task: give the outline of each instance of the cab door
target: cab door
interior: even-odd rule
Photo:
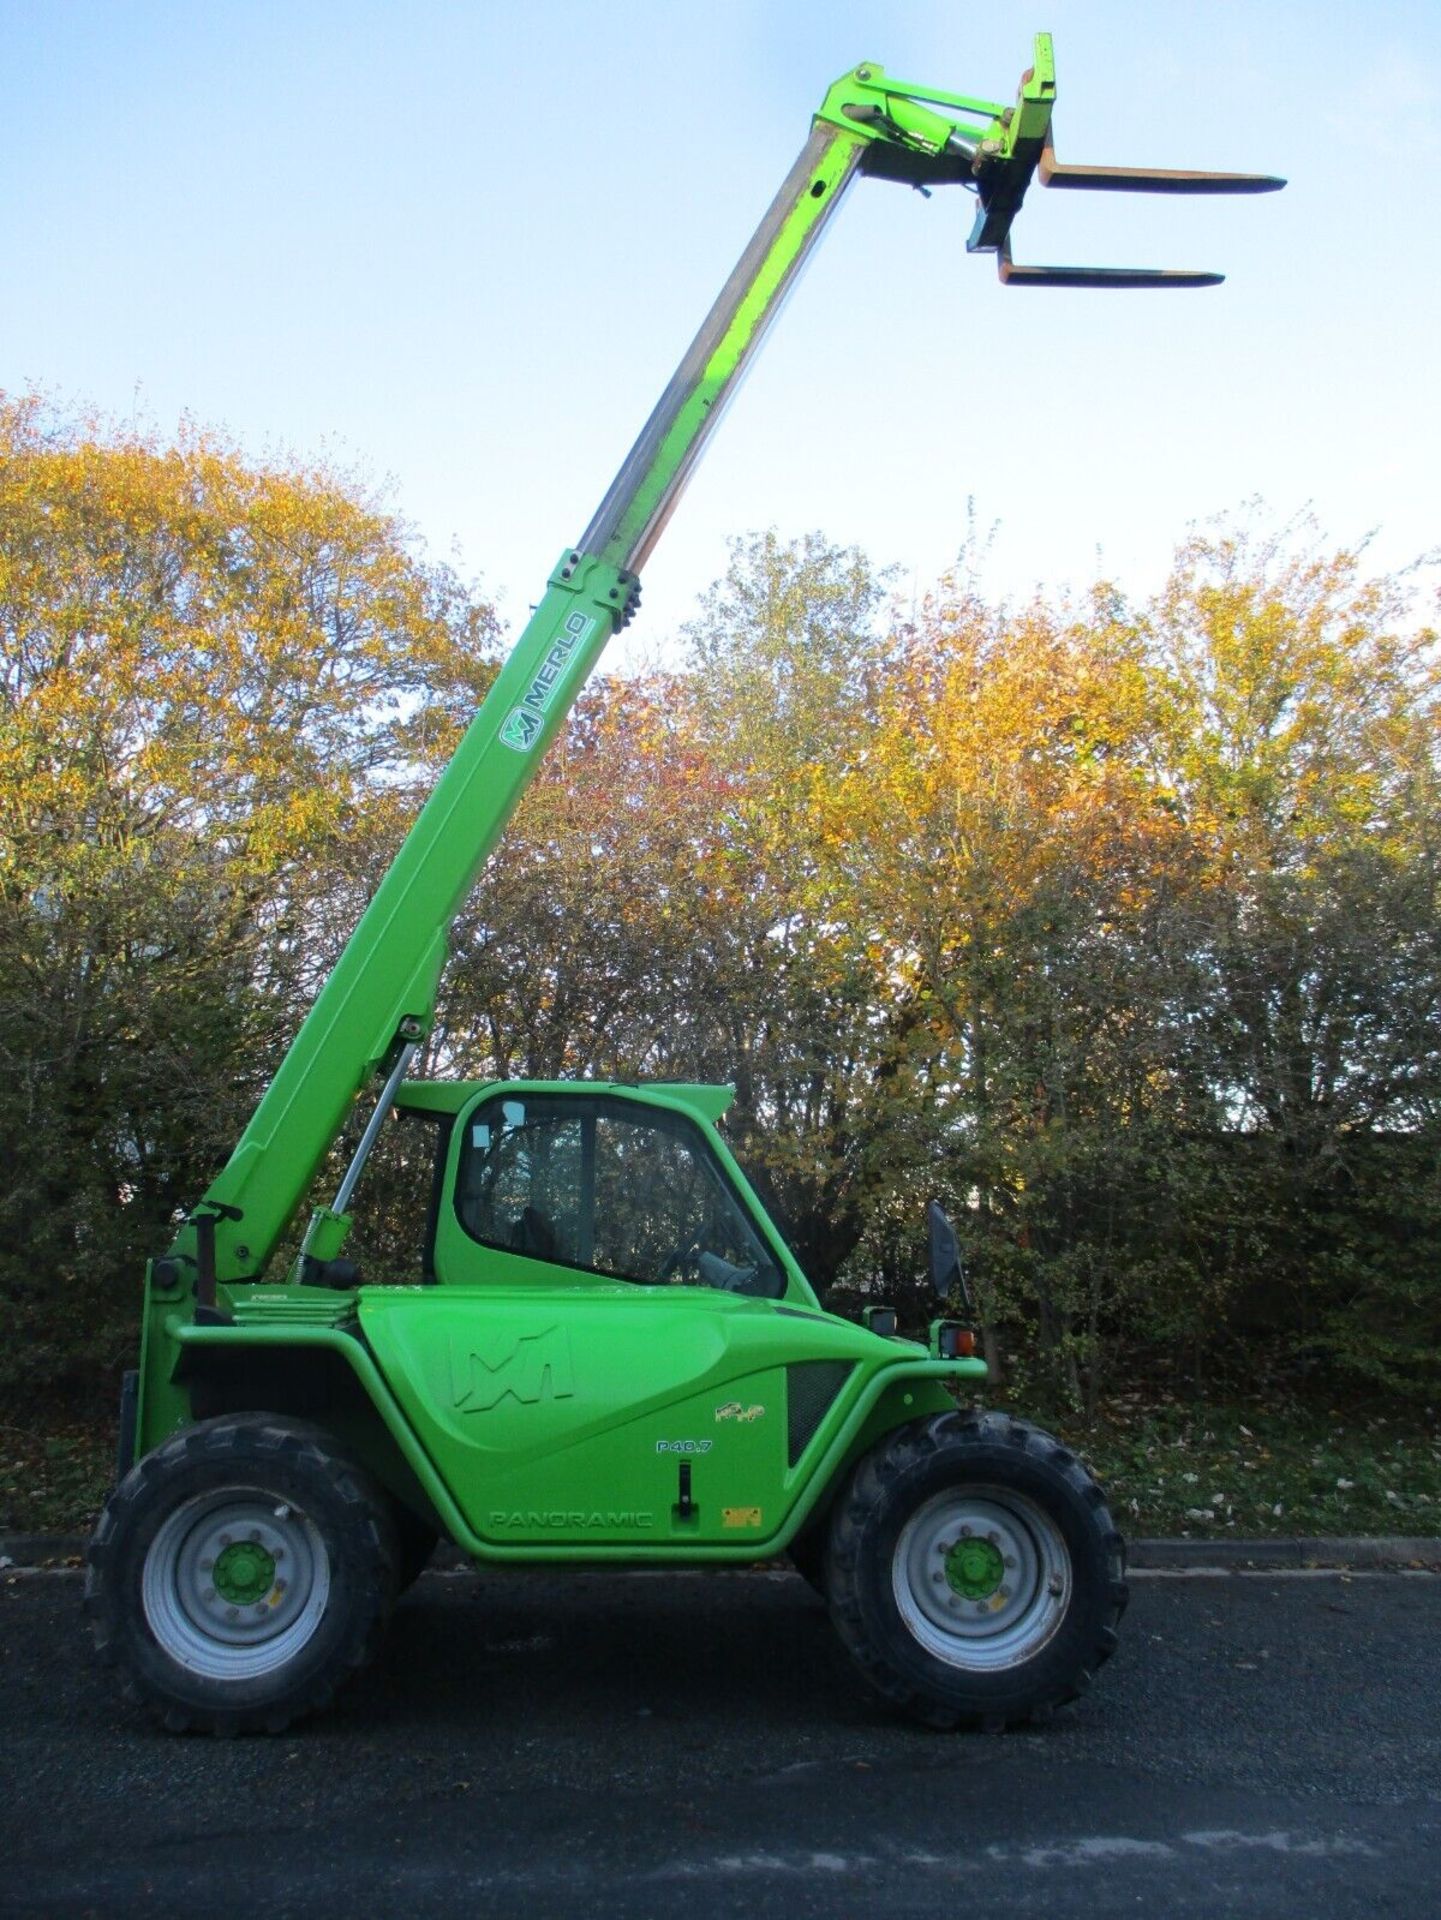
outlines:
[[[453,1159],[454,1208],[441,1237],[446,1280],[496,1275],[495,1256],[515,1254],[550,1267],[560,1282],[620,1281],[633,1286],[691,1283],[756,1298],[777,1298],[787,1290],[782,1266],[732,1184],[711,1142],[688,1113],[612,1089],[601,1092],[507,1089],[483,1098],[461,1121]],[[514,1276],[534,1285],[545,1278],[534,1264]]]
[[[360,1311],[365,1332],[423,1440],[474,1530],[499,1545],[759,1544],[781,1525],[787,1472],[784,1369],[778,1364],[772,1301],[785,1292],[786,1276],[699,1125],[682,1111],[619,1094],[506,1088],[483,1097],[461,1117],[452,1149],[450,1197],[436,1229],[436,1288],[363,1290]]]

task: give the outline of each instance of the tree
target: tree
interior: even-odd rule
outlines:
[[[1094,1405],[1112,1366],[1240,1364],[1240,1323],[1302,1363],[1433,1386],[1441,1323],[1433,1250],[1441,1213],[1441,772],[1435,647],[1397,581],[1366,581],[1356,555],[1233,529],[1188,540],[1165,590],[1140,607],[1105,585],[1081,602],[998,607],[956,579],[903,619],[865,556],[815,536],[743,539],[691,625],[680,669],[591,685],[542,767],[458,923],[429,1062],[457,1074],[734,1080],[731,1135],[813,1279],[895,1298],[915,1325],[924,1313],[923,1202],[947,1200],[973,1253],[989,1351]],[[0,1287],[11,1309],[6,1386],[92,1385],[130,1346],[140,1266],[224,1154],[494,672],[495,618],[351,480],[299,464],[256,468],[218,437],[187,428],[174,442],[54,415],[36,398],[0,399],[0,1144]],[[385,1274],[408,1272],[422,1159],[401,1149],[369,1240]]]
[[[864,747],[866,712],[887,635],[874,621],[884,593],[861,554],[832,547],[817,534],[789,544],[768,533],[736,542],[728,574],[702,599],[684,672],[594,685],[524,799],[457,929],[457,952],[445,985],[446,1058],[469,1071],[732,1080],[738,1090],[729,1133],[810,1272],[825,1285],[858,1238],[853,1145],[848,1135],[871,1048],[868,982],[816,891],[815,792]]]
[[[1307,527],[1261,536],[1243,526],[1190,539],[1150,616],[1164,748],[1159,768],[1205,873],[1191,935],[1200,977],[1187,1039],[1192,1077],[1211,1088],[1246,1164],[1256,1258],[1294,1350],[1379,1374],[1394,1383],[1433,1376],[1441,1297],[1433,1282],[1441,1096],[1441,710],[1434,632],[1418,624],[1404,581],[1365,578],[1358,553],[1327,551]]]
[[[252,466],[219,437],[187,428],[173,444],[94,421],[66,422],[33,396],[0,399],[0,789],[0,1146],[13,1173],[0,1194],[0,1283],[12,1308],[6,1384],[84,1380],[131,1339],[141,1262],[222,1156],[348,927],[352,901],[375,877],[347,867],[355,843],[393,837],[412,791],[428,777],[419,757],[482,673],[495,621],[448,573],[414,558],[397,523],[351,482],[317,468]]]
[[[945,1197],[972,1243],[995,1362],[998,1323],[1034,1317],[1042,1345],[1072,1384],[1096,1380],[1101,1331],[1124,1267],[1117,1254],[1133,1209],[1126,1194],[1144,1180],[1166,1080],[1144,1011],[1158,993],[1156,952],[1183,863],[1168,815],[1152,805],[1138,777],[1149,727],[1143,649],[1116,596],[1103,591],[1069,617],[1037,603],[1017,613],[988,606],[962,583],[948,582],[922,609],[889,676],[866,763],[835,788],[825,842],[850,923],[871,957],[874,997],[890,1001],[893,1057],[877,1082],[889,1096],[873,1127],[868,1176],[879,1233],[867,1238],[866,1258],[884,1266],[881,1235],[906,1247],[914,1271],[923,1198]]]
[[[833,1282],[864,1232],[866,1197],[863,1174],[876,1094],[875,1080],[888,1054],[892,1008],[876,994],[867,958],[841,908],[825,846],[825,822],[834,788],[867,767],[873,750],[874,713],[895,642],[886,611],[887,579],[858,548],[839,549],[817,532],[787,543],[769,532],[734,541],[728,573],[706,594],[689,628],[691,694],[697,738],[725,778],[726,803],[716,824],[721,855],[731,875],[729,911],[714,933],[717,1051],[738,1091],[730,1125],[739,1148],[812,1278],[824,1289]]]

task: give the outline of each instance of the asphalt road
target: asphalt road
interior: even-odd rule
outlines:
[[[835,1915],[1102,1916],[1402,1916],[1434,1920],[1441,1910],[1441,1578],[1434,1574],[1190,1576],[1137,1579],[1121,1652],[1086,1699],[1043,1733],[939,1736],[898,1721],[853,1686],[819,1603],[794,1576],[427,1576],[399,1610],[386,1654],[329,1716],[279,1738],[223,1742],[161,1735],[117,1700],[87,1652],[76,1575],[0,1575],[0,1914],[179,1914],[271,1920],[310,1915],[709,1916]]]

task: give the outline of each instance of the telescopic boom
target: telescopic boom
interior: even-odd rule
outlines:
[[[640,573],[727,402],[800,269],[858,172],[914,186],[961,185],[973,190],[980,205],[967,249],[995,253],[1005,282],[1070,286],[1187,286],[1213,283],[1220,275],[1130,269],[1022,267],[1010,259],[1010,229],[1034,174],[1049,186],[1193,193],[1268,191],[1284,183],[1271,177],[1064,167],[1055,161],[1050,132],[1055,83],[1050,36],[1040,35],[1013,107],[892,80],[874,63],[863,63],[830,88],[799,156],[578,544],[562,553],[538,606],[314,1003],[231,1157],[149,1278],[157,1308],[194,1283],[198,1316],[214,1311],[216,1280],[253,1280],[265,1268],[322,1163],[366,1089],[380,1088],[380,1099],[335,1203],[312,1216],[295,1277],[302,1280],[337,1254],[347,1232],[349,1193],[405,1068],[430,1029],[449,927],[607,642],[636,611]]]

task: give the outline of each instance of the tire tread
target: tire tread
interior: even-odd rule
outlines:
[[[959,1410],[931,1416],[893,1431],[859,1463],[832,1512],[826,1583],[832,1621],[846,1650],[872,1688],[891,1704],[926,1724],[945,1730],[966,1726],[997,1733],[1010,1726],[1047,1724],[1057,1709],[1079,1698],[1119,1644],[1118,1626],[1128,1601],[1124,1542],[1106,1506],[1104,1491],[1073,1452],[1034,1424],[1010,1414]],[[1000,1447],[1045,1464],[1079,1501],[1107,1566],[1102,1617],[1074,1669],[1024,1705],[1001,1711],[990,1705],[967,1707],[929,1695],[889,1657],[865,1618],[860,1577],[874,1516],[896,1484],[944,1449],[963,1455],[981,1447]]]
[[[202,1731],[221,1737],[253,1732],[276,1733],[327,1706],[344,1680],[371,1661],[381,1645],[397,1590],[397,1542],[388,1502],[361,1465],[319,1428],[288,1416],[232,1413],[181,1430],[137,1461],[109,1496],[87,1550],[83,1606],[99,1658],[115,1674],[122,1696],[173,1732]],[[126,1634],[144,1631],[131,1612],[120,1565],[128,1529],[139,1524],[149,1503],[164,1500],[167,1483],[192,1467],[248,1457],[283,1459],[320,1480],[343,1507],[366,1577],[332,1657],[281,1700],[235,1707],[216,1702],[182,1702],[153,1684],[128,1653]]]

